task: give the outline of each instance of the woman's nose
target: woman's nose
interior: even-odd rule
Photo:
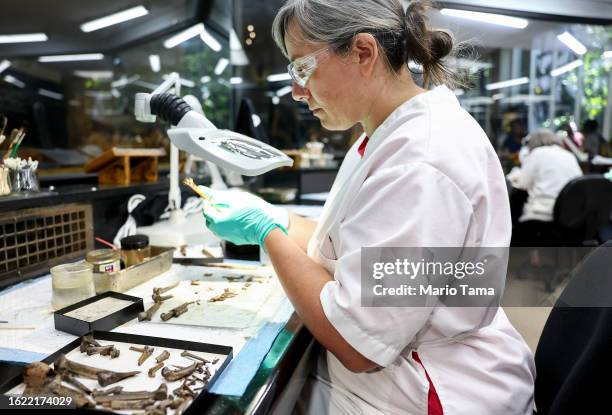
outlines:
[[[305,87],[303,88],[300,86],[294,81],[292,84],[292,96],[295,101],[307,101],[309,96],[309,92],[307,88]]]

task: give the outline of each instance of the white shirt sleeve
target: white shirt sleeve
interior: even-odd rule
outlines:
[[[338,257],[335,268],[334,280],[327,283],[319,296],[327,318],[348,343],[368,359],[383,367],[391,364],[414,339],[427,322],[432,310],[426,307],[361,307],[361,247],[453,247],[464,246],[469,240],[470,228],[473,224],[473,210],[469,199],[451,179],[429,164],[417,163],[388,168],[378,172],[366,179],[341,222],[337,237],[338,241],[333,241]]]
[[[534,182],[536,176],[536,172],[539,158],[537,152],[531,152],[524,160],[521,168],[520,175],[518,178],[516,186],[518,189],[529,190],[532,186]]]

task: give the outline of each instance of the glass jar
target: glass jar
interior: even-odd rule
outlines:
[[[126,267],[141,263],[151,256],[149,242],[149,238],[145,235],[134,235],[123,238],[120,242],[121,244],[122,257]]]
[[[95,290],[93,278],[93,265],[83,261],[76,263],[63,264],[54,267],[50,270],[52,278],[52,306],[54,311],[91,297],[95,295]]]
[[[96,293],[100,294],[111,290],[111,280],[108,276],[108,274],[120,271],[120,265],[121,255],[119,250],[107,249],[101,249],[88,252],[85,260],[93,266],[93,278],[94,280]]]

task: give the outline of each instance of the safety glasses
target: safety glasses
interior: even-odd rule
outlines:
[[[317,66],[317,57],[323,53],[327,52],[330,48],[325,48],[296,59],[287,66],[288,72],[294,82],[296,82],[301,88],[305,87],[309,79]]]

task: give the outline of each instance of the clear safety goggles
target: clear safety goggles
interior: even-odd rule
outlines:
[[[323,53],[328,51],[330,48],[325,48],[296,59],[287,66],[288,72],[294,82],[298,84],[301,88],[305,87],[309,79],[317,66],[317,57]]]

